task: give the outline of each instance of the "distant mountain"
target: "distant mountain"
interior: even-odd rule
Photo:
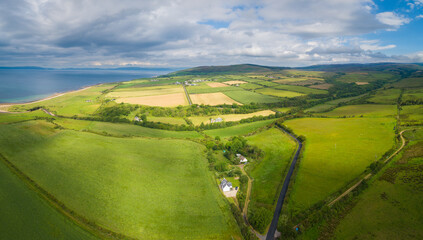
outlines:
[[[304,67],[296,68],[297,69],[307,70],[320,71],[341,72],[364,71],[385,71],[403,69],[407,69],[412,70],[421,69],[422,64],[417,64],[395,63],[368,63],[366,64],[336,64],[320,65],[316,65]]]
[[[241,73],[262,72],[266,72],[278,70],[291,69],[287,67],[273,67],[265,66],[250,64],[238,64],[240,65],[217,66],[202,66],[186,69],[171,73],[165,76],[191,75],[202,75],[225,74],[234,74]]]
[[[109,68],[48,68],[33,66],[15,66],[11,67],[5,66],[0,66],[0,69],[21,69],[42,70],[120,70],[141,71],[173,71],[182,69],[180,68],[162,68],[142,67],[129,67]]]

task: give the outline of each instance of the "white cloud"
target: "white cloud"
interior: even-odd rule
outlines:
[[[376,14],[376,18],[382,23],[393,27],[396,28],[400,27],[400,26],[408,23],[412,20],[410,19],[399,15],[393,12],[384,12]]]

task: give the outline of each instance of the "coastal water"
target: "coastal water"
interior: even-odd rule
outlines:
[[[0,69],[0,103],[25,102],[37,100],[41,99],[56,93],[69,91],[100,83],[123,81],[127,81],[139,78],[156,76],[168,73],[171,70],[96,70],[59,70],[37,69]]]

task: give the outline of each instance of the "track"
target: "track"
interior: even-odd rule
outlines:
[[[280,129],[292,137],[298,143],[298,147],[296,152],[293,158],[291,165],[287,174],[284,181],[282,189],[280,193],[276,207],[274,213],[272,221],[269,228],[266,236],[266,240],[273,240],[275,235],[277,225],[285,197],[287,192],[291,177],[295,168],[295,166],[297,162],[298,157],[302,148],[302,144],[296,137],[291,134],[280,128],[278,129]]]
[[[182,84],[183,87],[187,98],[189,103],[189,105],[193,105],[192,104],[190,97],[184,84]]]

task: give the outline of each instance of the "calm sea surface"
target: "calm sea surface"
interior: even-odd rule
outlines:
[[[88,86],[100,83],[114,82],[119,81],[125,81],[145,77],[150,77],[164,74],[170,71],[140,70],[62,70],[28,69],[0,69],[0,103],[23,102],[38,100],[56,93],[79,89]]]

